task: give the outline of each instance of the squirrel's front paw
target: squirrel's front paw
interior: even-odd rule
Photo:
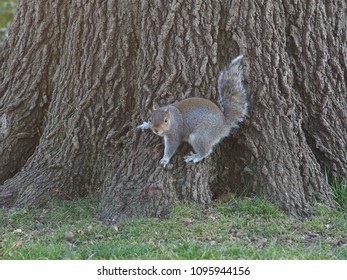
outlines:
[[[165,158],[163,158],[160,160],[160,164],[165,168],[169,162],[169,159]]]

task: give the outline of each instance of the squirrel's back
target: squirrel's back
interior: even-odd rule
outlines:
[[[171,105],[174,106],[183,114],[181,115],[191,114],[195,112],[200,118],[202,113],[211,114],[216,114],[219,116],[223,116],[223,114],[219,107],[214,103],[211,101],[207,99],[195,97],[191,97],[193,98],[188,98],[181,101],[176,102]]]
[[[210,100],[202,98],[190,98],[171,104],[181,112],[183,120],[185,124],[185,130],[187,134],[197,127],[205,127],[209,132],[211,129],[214,135],[217,131],[218,136],[227,136],[230,132],[232,128],[238,127],[238,124],[243,121],[247,111],[248,103],[247,105],[246,91],[242,82],[243,66],[242,64],[243,56],[241,55],[231,61],[227,67],[221,71],[218,81],[219,102],[221,107],[219,107]]]
[[[220,108],[214,103],[207,99],[194,97],[192,98],[188,98],[178,102],[173,103],[172,106],[176,107],[181,113],[185,128],[184,131],[185,136],[197,130],[201,128],[207,131],[212,130],[211,133],[215,131],[215,129],[219,130],[223,129],[223,133],[224,135],[225,120],[224,115]]]

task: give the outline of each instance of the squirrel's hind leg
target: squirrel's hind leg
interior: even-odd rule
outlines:
[[[184,157],[184,160],[187,164],[190,161],[194,161],[192,162],[196,163],[200,161],[206,157],[199,156],[201,155],[194,153],[191,152],[190,155],[188,155]]]
[[[184,161],[188,163],[190,161],[194,161],[192,162],[196,163],[200,161],[206,157],[212,152],[213,142],[209,140],[209,138],[207,134],[205,138],[202,134],[197,135],[191,134],[188,139],[188,141],[192,146],[194,150],[197,153],[192,153],[192,152],[188,155],[184,157]]]

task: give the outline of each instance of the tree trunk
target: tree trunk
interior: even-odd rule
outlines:
[[[242,22],[243,26],[248,26],[252,33],[247,33],[247,42],[254,42],[251,57],[259,57],[257,61],[250,62],[251,71],[250,76],[255,78],[253,100],[252,121],[250,125],[241,140],[245,147],[248,170],[255,189],[279,204],[288,212],[296,216],[305,215],[308,204],[316,200],[332,206],[331,190],[326,181],[324,172],[325,168],[341,179],[347,177],[347,139],[345,131],[347,130],[346,75],[346,2],[325,3],[325,1],[299,2],[295,5],[277,1],[258,6],[254,3],[242,11],[253,11],[254,17],[250,18],[245,15],[238,17],[247,20]]]
[[[179,200],[205,204],[224,192],[242,190],[245,184],[252,185],[253,191],[272,200],[292,215],[300,217],[306,214],[309,204],[317,200],[330,206],[334,205],[329,184],[325,180],[325,169],[342,180],[347,177],[346,50],[346,3],[342,1],[331,2],[319,1],[291,4],[284,1],[163,1],[20,1],[9,36],[0,55],[0,178],[0,207],[17,207],[43,204],[56,195],[71,199],[89,194],[100,196],[99,217],[104,222],[113,223],[129,217],[146,216],[165,217],[171,204]],[[159,163],[163,150],[162,139],[152,133],[136,129],[148,116],[153,105],[165,105],[184,98],[195,96],[216,100],[216,85],[218,73],[237,54],[245,54],[245,83],[248,89],[249,116],[240,129],[218,146],[210,157],[199,163],[186,165],[182,159],[192,148],[183,144],[171,161],[168,169],[163,169]]]

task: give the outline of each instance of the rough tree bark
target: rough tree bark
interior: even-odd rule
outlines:
[[[329,185],[324,178],[324,168],[340,179],[347,178],[347,158],[346,47],[347,13],[345,1],[322,1],[288,3],[284,1],[173,1],[115,1],[27,1],[21,1],[0,58],[0,207],[17,207],[43,204],[56,195],[72,199],[92,193],[100,197],[99,214],[102,221],[112,223],[129,217],[166,215],[170,205],[178,200],[208,203],[216,196],[228,191],[240,190],[245,182],[252,185],[255,192],[272,200],[292,215],[300,217],[306,213],[307,206],[316,199],[330,206],[334,205]],[[163,151],[162,139],[150,133],[138,131],[135,127],[148,117],[152,105],[162,105],[194,95],[216,100],[216,80],[219,72],[235,55],[245,54],[245,81],[249,94],[249,116],[244,125],[230,138],[217,147],[211,157],[198,164],[186,166],[182,158],[191,148],[184,144],[172,159],[172,166],[167,171],[158,164]]]

